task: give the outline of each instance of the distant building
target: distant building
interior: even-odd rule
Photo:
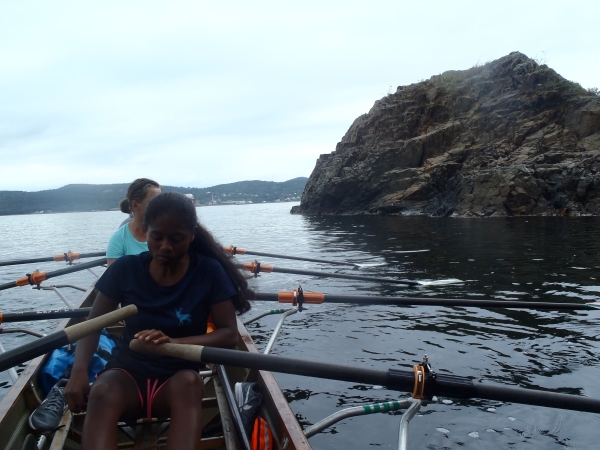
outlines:
[[[194,205],[195,203],[195,199],[193,195],[188,193],[189,194],[184,194],[185,196],[191,200]]]

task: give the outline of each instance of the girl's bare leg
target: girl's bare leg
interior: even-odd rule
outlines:
[[[200,449],[202,426],[202,409],[201,404],[204,393],[204,384],[199,374],[191,370],[183,370],[176,373],[159,391],[154,401],[153,408],[153,413],[161,417],[171,417],[171,423],[169,428],[167,448],[181,450],[195,450]]]
[[[110,370],[100,375],[93,385],[90,392],[82,436],[82,449],[87,450],[100,450],[117,449],[117,424],[120,418],[134,417],[140,410],[141,404],[136,383],[125,372],[118,370]]]

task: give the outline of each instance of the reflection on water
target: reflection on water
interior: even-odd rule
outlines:
[[[600,300],[598,275],[600,244],[596,238],[599,218],[497,218],[481,220],[410,217],[305,217],[288,215],[290,203],[198,208],[202,222],[224,243],[258,251],[360,263],[360,270],[278,259],[260,259],[275,266],[305,269],[321,268],[331,272],[433,281],[455,278],[465,281],[461,284],[431,285],[417,288],[283,274],[262,274],[251,282],[261,292],[287,291],[301,284],[305,290],[337,294],[509,299],[582,303]],[[427,354],[439,373],[452,373],[486,381],[598,397],[600,311],[565,312],[420,306],[309,305],[309,310],[289,317],[271,353],[382,369],[393,367],[409,368]],[[409,441],[418,448],[436,449],[465,447],[476,449],[515,448],[519,449],[594,448],[600,436],[600,418],[596,415],[509,404],[478,399],[445,401],[425,407],[410,423]],[[102,250],[122,215],[114,212],[0,217],[0,232],[5,238],[0,260],[76,251]],[[302,425],[309,425],[342,408],[403,398],[408,395],[378,387],[284,375],[276,375]],[[399,420],[397,412],[346,419],[310,440],[316,449],[364,448],[371,445],[396,448]],[[59,307],[55,294],[22,288],[0,293],[3,311]],[[279,317],[269,315],[248,327],[259,347],[264,348]],[[0,284],[9,281],[36,267],[18,267],[0,269]],[[31,338],[8,335],[1,340],[7,349]],[[69,276],[71,281],[85,285],[94,278],[88,273]],[[28,323],[32,327],[50,332],[56,321]],[[272,303],[255,301],[253,314],[273,307]],[[56,264],[39,266],[50,271],[63,266]],[[240,261],[252,261],[250,256],[239,256]],[[427,248],[428,252],[406,253]]]

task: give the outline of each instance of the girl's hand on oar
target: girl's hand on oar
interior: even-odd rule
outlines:
[[[90,390],[90,386],[87,371],[86,369],[77,370],[77,368],[73,368],[70,379],[64,389],[63,395],[68,404],[70,410],[75,413],[84,412],[87,407],[87,400]]]
[[[150,329],[152,330],[144,330],[137,333],[134,336],[136,339],[148,342],[152,342],[155,344],[159,344],[170,343],[172,342],[171,338],[163,333],[162,331],[158,330]]]

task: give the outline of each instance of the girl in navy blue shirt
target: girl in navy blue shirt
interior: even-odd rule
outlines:
[[[238,338],[236,313],[250,310],[249,300],[253,295],[244,278],[209,232],[199,225],[193,204],[183,195],[171,192],[159,194],[149,202],[144,218],[149,252],[118,258],[95,284],[99,292],[89,318],[105,314],[121,305],[136,304],[138,314],[127,319],[122,339],[117,348],[116,357],[108,363],[90,389],[87,376],[87,367],[98,344],[98,335],[89,336],[78,342],[71,378],[63,393],[72,412],[87,411],[83,430],[82,445],[86,450],[117,448],[117,421],[137,418],[141,415],[171,417],[168,448],[187,449],[199,448],[201,436],[201,403],[204,385],[198,373],[201,364],[167,357],[137,353],[129,351],[129,343],[133,338],[155,343],[177,343],[230,348],[235,346]],[[207,321],[210,314],[217,330],[206,335]]]

